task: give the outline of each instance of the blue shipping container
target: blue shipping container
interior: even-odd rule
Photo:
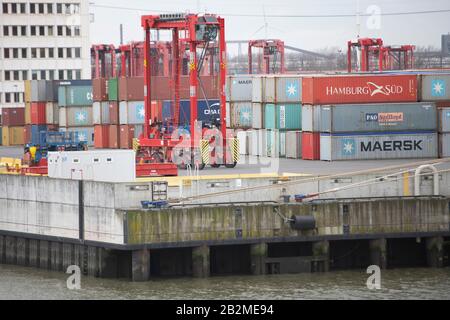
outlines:
[[[219,100],[209,100],[209,109],[206,100],[199,100],[198,103],[197,115],[198,115],[197,119],[205,123],[209,123],[215,120],[220,120],[220,104]],[[190,100],[180,100],[180,112],[179,125],[188,125],[190,122]],[[172,119],[173,107],[172,108],[173,101],[164,101],[162,109],[162,118],[164,122],[168,121]]]
[[[48,131],[48,127],[45,125],[32,125],[31,128],[31,141],[30,139],[31,144],[36,145],[40,144],[42,143],[41,138],[41,132],[46,132]]]

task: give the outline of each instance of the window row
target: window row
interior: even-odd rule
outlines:
[[[33,26],[29,26],[29,32],[28,30],[28,26],[3,26],[3,36],[55,36],[55,35],[60,36],[64,36],[68,37],[75,36],[81,36],[81,26],[65,26],[60,25],[55,27],[56,26],[35,25],[31,25]]]
[[[0,96],[0,102],[5,103],[23,103],[24,101],[24,93],[22,92],[5,92],[4,94],[3,92],[3,97]],[[1,92],[0,94],[1,96]]]
[[[13,81],[36,80],[81,80],[81,70],[31,70],[31,73],[27,70],[4,70],[4,81]]]
[[[55,14],[64,14],[68,15],[80,13],[80,3],[65,3],[67,4],[59,3],[56,4],[52,3],[2,3],[2,13],[5,14]]]
[[[14,48],[3,48],[3,59],[19,59],[32,58],[34,59],[39,58],[43,59],[62,58],[81,58],[81,48],[78,47],[74,48]]]

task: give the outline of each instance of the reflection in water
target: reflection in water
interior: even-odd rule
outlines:
[[[402,269],[382,271],[382,290],[369,290],[366,286],[367,275],[364,270],[308,274],[257,276],[247,276],[213,277],[206,279],[183,278],[179,279],[160,279],[142,283],[132,283],[126,280],[109,280],[86,277],[82,278],[81,290],[73,291],[66,289],[66,280],[69,275],[23,267],[0,265],[0,299],[450,299],[450,269]]]

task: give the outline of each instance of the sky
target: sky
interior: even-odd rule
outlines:
[[[124,42],[142,40],[143,34],[140,24],[140,16],[144,14],[171,12],[212,13],[222,15],[226,21],[226,40],[241,40],[271,38],[284,40],[287,45],[313,51],[325,48],[335,48],[345,49],[347,41],[356,38],[359,32],[361,37],[381,37],[386,45],[413,44],[417,46],[432,46],[441,49],[441,35],[450,33],[450,11],[424,14],[388,15],[383,14],[446,10],[450,10],[450,0],[444,0],[313,0],[165,0],[161,1],[147,0],[90,0],[91,6],[90,11],[95,17],[90,29],[90,38],[92,43],[108,43],[119,44],[119,25],[123,23],[124,33]],[[359,29],[356,16],[357,11],[365,15],[359,18]],[[352,15],[344,17],[328,17],[331,15]],[[103,6],[122,7],[123,9],[108,8]],[[381,11],[381,17],[375,14]],[[251,17],[240,16],[249,14]],[[267,28],[263,27],[267,22]]]

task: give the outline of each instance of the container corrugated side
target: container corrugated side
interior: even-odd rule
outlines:
[[[263,128],[263,112],[264,114],[263,108],[263,104],[259,103],[252,103],[252,128],[255,129],[259,129]]]
[[[287,131],[286,134],[286,158],[299,159],[301,159],[302,155],[302,131]]]
[[[249,155],[254,156],[258,156],[258,157],[263,155],[263,150],[265,147],[265,139],[264,134],[265,136],[265,131],[261,130],[253,130],[249,131]]]
[[[231,128],[240,129],[244,129],[251,128],[253,123],[252,116],[253,118],[252,111],[252,102],[240,102],[238,103],[231,103],[230,106],[231,111],[230,114]]]
[[[313,132],[320,132],[321,130],[321,122],[320,117],[321,107],[319,106],[307,105],[303,105],[302,108],[302,131]]]
[[[92,105],[93,101],[92,86],[60,86],[58,89],[58,105],[62,107],[67,106],[81,106]]]
[[[248,131],[238,131],[237,134],[237,138],[239,141],[239,151],[240,155],[248,155],[249,153],[248,144],[249,146],[249,140],[248,135],[249,137]]]
[[[298,76],[278,75],[275,77],[276,95],[276,103],[301,103],[302,94],[301,89],[302,91],[301,81],[303,80]]]
[[[61,132],[77,132],[77,137],[79,141],[86,142],[88,146],[94,146],[94,127],[60,127],[59,130]]]
[[[390,132],[388,133],[368,133],[363,135],[333,134],[321,133],[320,138],[320,159],[329,161],[336,160],[364,160],[422,158],[436,158],[438,154],[437,132]]]
[[[441,75],[435,74],[437,75],[422,75],[421,78],[421,98],[420,96],[421,101],[446,101],[450,100],[450,75]]]
[[[70,107],[64,108],[62,109],[66,109],[66,126],[69,127],[84,127],[93,126],[93,113],[92,106],[85,106],[83,107]]]
[[[119,124],[124,125],[131,124],[129,125],[139,124],[143,124],[145,120],[145,106],[144,101],[121,101],[119,107]]]
[[[439,131],[445,133],[450,132],[450,108],[443,108],[439,109]]]
[[[440,133],[439,136],[439,157],[442,158],[449,158],[450,156],[450,133]]]
[[[302,110],[300,104],[280,104],[276,105],[272,104],[266,104],[264,114],[264,124],[266,129],[270,129],[291,130],[301,129],[302,124],[301,115]]]
[[[234,75],[228,77],[227,81],[228,86],[227,88],[228,92],[228,96],[227,101],[238,102],[244,101],[243,102],[252,100],[252,96],[253,78],[251,75]]]
[[[394,131],[414,131],[429,130],[436,131],[437,127],[437,110],[434,103],[394,103],[392,104],[358,104],[327,106],[322,106],[320,112],[320,127],[322,132],[375,132]]]

